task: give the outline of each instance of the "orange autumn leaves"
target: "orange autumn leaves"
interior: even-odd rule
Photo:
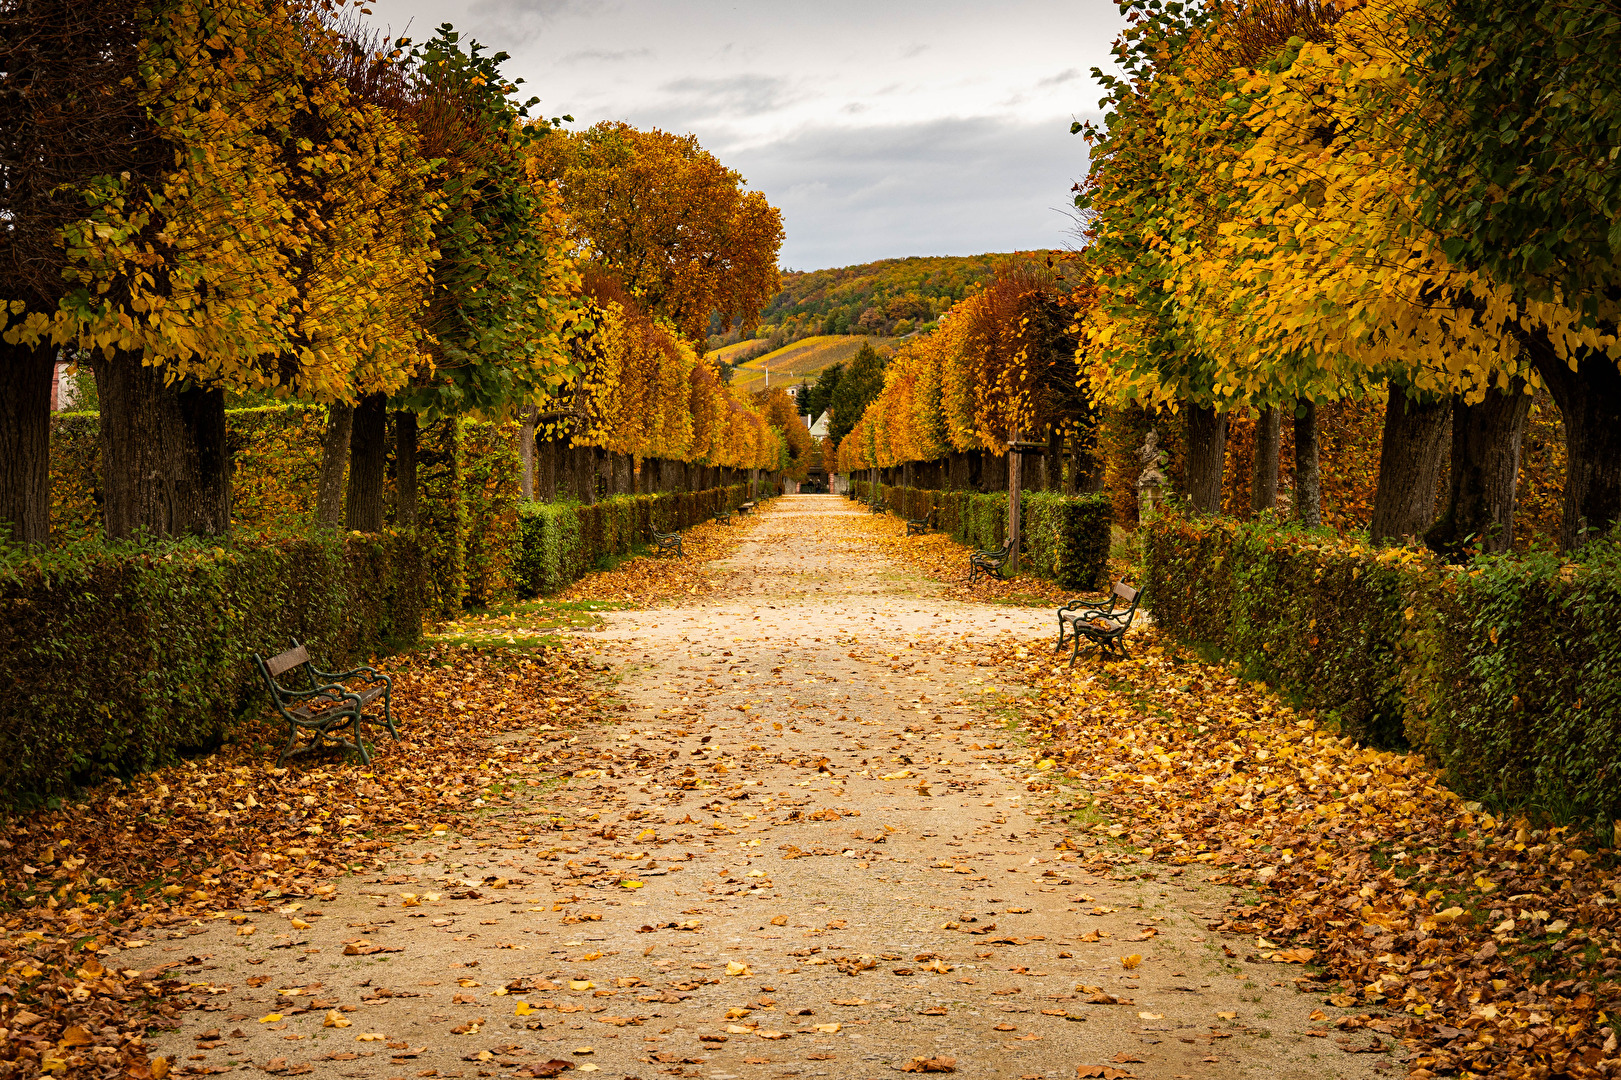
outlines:
[[[443,647],[394,663],[394,708],[406,741],[381,743],[369,768],[347,758],[304,762],[298,770],[277,769],[267,748],[285,733],[266,721],[248,722],[218,753],[96,789],[61,809],[44,808],[12,818],[0,854],[0,886],[27,917],[11,920],[0,935],[0,960],[8,993],[0,996],[0,1060],[30,1062],[59,1075],[97,1075],[110,1063],[130,1077],[162,1077],[167,1062],[150,1058],[141,1038],[148,1022],[171,1023],[177,1009],[169,999],[189,985],[168,979],[164,969],[127,970],[110,958],[119,950],[165,936],[181,937],[186,926],[228,907],[288,898],[330,896],[332,878],[374,861],[392,842],[367,835],[396,825],[405,833],[446,828],[469,811],[476,798],[499,802],[553,772],[577,769],[583,751],[566,749],[569,722],[594,717],[607,707],[603,692],[583,679],[584,662],[558,653],[524,656]],[[536,737],[520,750],[488,746],[490,732],[529,726]],[[87,1055],[90,1044],[111,1048],[106,1055]],[[253,923],[243,920],[238,935],[251,936]]]
[[[588,276],[588,286],[597,296],[592,306],[596,321],[593,356],[583,375],[576,400],[585,418],[572,437],[575,445],[595,446],[641,459],[666,459],[737,468],[779,469],[789,459],[787,437],[770,423],[755,400],[723,382],[714,364],[697,354],[691,344],[668,326],[648,315],[644,306],[607,277]]]
[[[987,288],[964,299],[942,317],[940,330],[912,341],[897,352],[887,365],[883,389],[836,451],[836,469],[841,472],[940,459],[953,450],[1003,453],[1012,432],[1035,438],[1048,426],[1086,426],[1091,414],[1076,372],[1076,342],[1071,333],[1074,308],[1085,305],[1091,287],[1066,284],[1056,271],[1009,264]]]
[[[1029,709],[1037,770],[1074,780],[1115,818],[1112,824],[1092,826],[1095,844],[1128,844],[1181,871],[1199,866],[1215,872],[1215,881],[1248,887],[1230,905],[1219,930],[1250,936],[1250,962],[1319,967],[1333,1005],[1390,1013],[1389,1019],[1342,1023],[1401,1034],[1417,1051],[1414,1076],[1456,1071],[1530,1076],[1534,1063],[1597,1062],[1605,1053],[1606,1017],[1621,1001],[1615,970],[1621,967],[1621,918],[1614,893],[1614,857],[1564,828],[1538,828],[1528,820],[1499,818],[1453,794],[1419,756],[1360,748],[1223,667],[1178,656],[1149,630],[1132,635],[1132,660],[1037,670]]]

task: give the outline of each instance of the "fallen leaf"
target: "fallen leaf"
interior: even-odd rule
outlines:
[[[954,1073],[956,1069],[956,1058],[940,1056],[927,1058],[915,1057],[899,1069],[903,1072],[924,1073]]]

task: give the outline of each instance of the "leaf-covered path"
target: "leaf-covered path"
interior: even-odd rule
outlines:
[[[1305,1033],[1318,1002],[1293,989],[1294,965],[1244,963],[1254,944],[1210,931],[1232,891],[1080,837],[1098,818],[1059,813],[1058,793],[1038,778],[1013,726],[1019,692],[989,657],[1029,639],[1032,662],[1051,646],[1049,611],[963,602],[883,553],[892,526],[833,496],[777,499],[714,571],[726,586],[678,605],[614,613],[588,638],[623,706],[610,722],[575,732],[572,776],[559,786],[517,784],[491,800],[479,823],[394,847],[385,871],[337,880],[332,899],[200,922],[184,938],[124,951],[120,964],[150,967],[186,956],[214,994],[153,1045],[182,1073],[236,1069],[339,1077],[548,1077],[569,1070],[619,1077],[882,1077],[898,1071],[948,1071],[974,1077],[1310,1077],[1378,1075],[1387,1054],[1349,1054]],[[499,734],[504,761],[565,757],[534,728]]]

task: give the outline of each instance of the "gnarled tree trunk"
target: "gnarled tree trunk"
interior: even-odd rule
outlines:
[[[1460,395],[1452,400],[1451,466],[1446,506],[1439,520],[1425,534],[1424,541],[1433,551],[1457,558],[1472,541],[1484,552],[1502,553],[1512,549],[1513,523],[1522,440],[1532,401],[1523,380],[1516,380],[1503,391],[1490,390],[1480,404],[1467,404]]]
[[[1279,484],[1279,461],[1281,449],[1281,415],[1275,407],[1268,407],[1260,411],[1256,427],[1251,493],[1251,511],[1256,515],[1276,507]]]
[[[517,450],[521,463],[520,482],[520,497],[523,502],[533,501],[535,496],[535,432],[537,409],[532,405],[524,409],[517,439]]]
[[[50,398],[56,350],[47,346],[32,348],[0,342],[0,529],[9,527],[11,540],[31,544],[46,542],[49,535],[50,507],[49,453],[51,407]]]
[[[1450,424],[1451,406],[1450,398],[1410,401],[1401,387],[1390,388],[1381,446],[1380,469],[1369,533],[1374,543],[1422,536],[1434,520],[1434,507],[1443,451]]]
[[[562,444],[556,439],[537,440],[536,448],[537,466],[537,490],[536,497],[541,501],[551,503],[556,501],[560,484],[559,475],[559,466]]]
[[[354,411],[350,441],[350,465],[345,506],[345,527],[349,530],[371,533],[382,531],[385,521],[385,490],[387,455],[387,400],[385,394],[366,394]]]
[[[317,485],[317,501],[316,516],[317,524],[324,529],[336,530],[342,520],[346,476],[349,464],[351,433],[353,424],[354,406],[340,402],[329,405],[327,421],[323,434],[322,457]]]
[[[1560,536],[1561,549],[1569,551],[1580,547],[1589,534],[1610,529],[1621,517],[1621,373],[1614,362],[1597,350],[1578,350],[1576,371],[1545,347],[1533,351],[1535,367],[1561,410],[1565,433],[1567,462]]]
[[[1297,411],[1294,420],[1294,447],[1295,459],[1294,482],[1294,508],[1296,520],[1308,527],[1321,526],[1321,482],[1319,458],[1320,452],[1317,410],[1314,402],[1302,400],[1297,403]]]
[[[220,536],[228,532],[230,456],[225,437],[224,391],[183,384],[165,385],[162,369],[142,364],[138,356],[124,354],[111,358],[99,354],[93,364],[100,406],[104,521],[108,538],[128,539],[144,533],[155,537]]]
[[[1189,493],[1192,504],[1198,512],[1214,514],[1220,511],[1222,503],[1222,489],[1225,466],[1225,449],[1228,426],[1228,415],[1211,407],[1189,406],[1187,410],[1188,474]]]

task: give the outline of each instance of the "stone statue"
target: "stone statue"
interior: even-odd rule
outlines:
[[[1151,428],[1147,433],[1144,445],[1139,449],[1138,456],[1145,466],[1137,482],[1139,497],[1139,520],[1145,521],[1152,517],[1169,482],[1160,468],[1168,456],[1159,448],[1157,430]]]

